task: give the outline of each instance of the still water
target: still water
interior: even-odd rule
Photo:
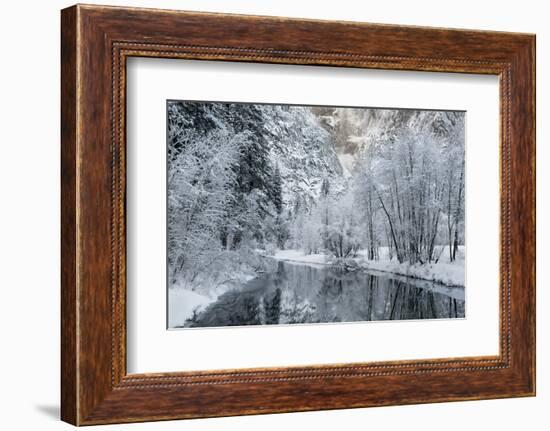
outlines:
[[[425,319],[461,318],[465,316],[464,288],[458,287],[451,288],[440,284],[380,272],[372,273],[360,270],[350,272],[335,267],[303,265],[270,259],[267,272],[248,282],[243,287],[225,292],[215,301],[186,321],[185,327],[205,327],[314,323]]]

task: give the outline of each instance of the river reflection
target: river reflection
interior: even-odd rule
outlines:
[[[223,294],[214,302],[185,322],[185,327],[206,327],[340,322],[454,318],[461,318],[465,316],[464,288],[450,288],[440,284],[407,278],[384,273],[371,273],[364,271],[346,271],[333,267],[301,265],[280,261],[274,261],[269,264],[268,272],[250,281],[240,289],[231,290]]]

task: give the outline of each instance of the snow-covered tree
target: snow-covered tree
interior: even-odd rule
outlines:
[[[205,136],[199,136],[192,133],[183,134],[179,133],[173,135],[173,141],[181,144],[178,152],[170,155],[168,170],[168,259],[172,272],[170,276],[173,283],[177,277],[183,271],[191,281],[199,274],[215,264],[223,255],[219,239],[220,226],[225,225],[227,218],[227,209],[233,199],[232,193],[236,179],[234,167],[239,158],[241,142],[246,138],[246,134],[231,134],[221,129],[209,133]]]
[[[341,196],[335,203],[330,215],[326,243],[328,250],[337,258],[346,258],[355,256],[361,245],[360,241],[361,237],[357,213],[353,193],[350,191]]]

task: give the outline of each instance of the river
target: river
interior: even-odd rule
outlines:
[[[243,287],[225,292],[203,310],[186,321],[185,327],[210,327],[279,324],[320,323],[394,320],[436,319],[465,318],[464,287],[448,287],[444,285],[380,272],[368,272],[363,270],[347,271],[331,266],[298,264],[285,261],[278,261],[268,258],[267,271],[246,283]]]

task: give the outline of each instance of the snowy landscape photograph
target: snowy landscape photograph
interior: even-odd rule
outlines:
[[[459,318],[465,318],[465,111],[315,106],[167,100],[167,285],[168,329],[193,328]]]

